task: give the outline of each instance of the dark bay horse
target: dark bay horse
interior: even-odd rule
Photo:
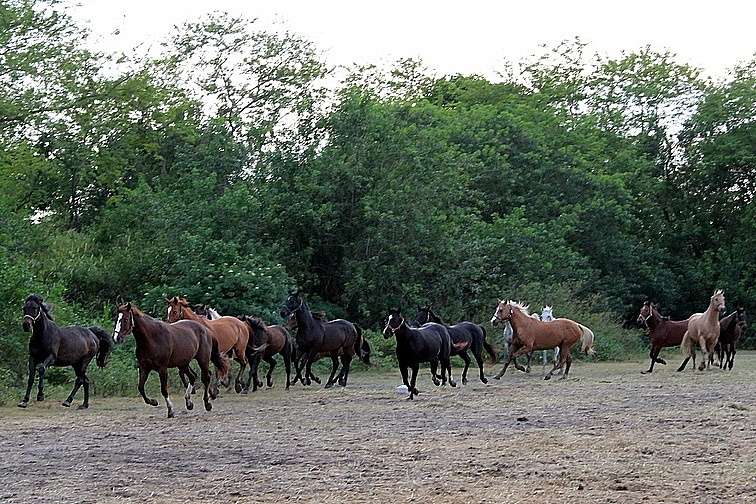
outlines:
[[[589,355],[596,354],[593,348],[594,340],[593,332],[585,326],[574,321],[564,318],[558,318],[548,322],[537,320],[529,315],[527,306],[517,302],[500,300],[491,321],[494,326],[503,324],[508,320],[513,328],[514,334],[511,352],[503,368],[494,378],[499,379],[506,371],[513,359],[516,367],[520,369],[515,357],[537,350],[547,350],[560,347],[559,361],[555,362],[553,369],[543,378],[549,380],[557,369],[565,367],[562,379],[567,378],[572,363],[571,349],[577,342],[582,342],[582,351]]]
[[[484,375],[482,354],[484,349],[488,352],[492,363],[496,363],[496,354],[493,348],[486,340],[486,332],[482,326],[466,321],[453,325],[448,325],[438,316],[434,313],[430,306],[418,307],[418,311],[415,317],[416,325],[421,325],[430,322],[437,323],[445,326],[451,339],[451,356],[458,355],[464,362],[464,368],[462,374],[462,384],[467,384],[467,374],[471,360],[468,354],[468,350],[472,352],[478,366],[480,379],[485,385],[488,381]]]
[[[108,334],[101,328],[94,326],[88,328],[75,326],[60,327],[54,322],[48,306],[40,296],[33,294],[28,296],[23,307],[23,330],[31,333],[29,341],[29,374],[25,395],[17,406],[27,408],[36,373],[39,375],[37,401],[44,401],[44,377],[48,366],[63,367],[72,366],[76,375],[74,387],[68,397],[61,405],[69,408],[80,387],[84,387],[84,400],[79,409],[89,408],[89,380],[86,374],[89,363],[96,357],[97,366],[105,367],[113,345]]]
[[[146,396],[145,384],[151,371],[155,371],[159,374],[162,394],[165,399],[169,418],[174,416],[173,406],[168,395],[168,368],[176,368],[188,376],[195,376],[188,370],[192,360],[196,360],[200,368],[201,380],[204,387],[204,405],[207,412],[212,410],[208,389],[210,385],[210,361],[214,364],[219,377],[223,378],[228,372],[229,363],[221,353],[217,341],[211,337],[206,327],[196,321],[184,320],[169,324],[148,316],[131,303],[119,305],[113,336],[115,343],[123,341],[129,334],[133,333],[136,341],[136,356],[139,368],[138,390],[145,403],[154,406],[158,405],[157,401]],[[191,390],[194,384],[192,378],[185,391],[185,403],[188,410],[194,409],[191,399]]]
[[[742,336],[745,332],[747,326],[745,309],[740,305],[735,311],[720,320],[720,333],[718,342],[715,348],[718,356],[719,364],[719,368],[732,370],[734,363],[734,359],[736,352],[736,346]]]
[[[251,335],[251,342],[248,348],[248,359],[250,363],[249,379],[246,385],[245,390],[252,384],[253,392],[263,385],[258,377],[257,372],[261,360],[264,360],[270,365],[266,376],[267,387],[273,387],[272,373],[276,365],[275,355],[282,354],[286,373],[286,389],[289,389],[291,382],[291,362],[294,355],[294,342],[292,337],[286,329],[279,325],[267,326],[261,319],[252,317],[242,316],[241,320],[249,326]]]
[[[666,361],[658,356],[663,348],[668,347],[679,346],[688,327],[688,320],[678,321],[667,320],[658,313],[658,306],[649,301],[645,301],[641,309],[637,320],[638,324],[643,325],[649,329],[650,347],[649,356],[651,360],[649,369],[642,374],[652,373],[655,362],[666,366]]]
[[[299,366],[304,366],[303,384],[310,385],[312,372],[310,366],[322,355],[330,355],[332,362],[332,372],[325,386],[329,388],[334,385],[340,359],[343,370],[339,373],[338,380],[339,385],[346,387],[352,359],[356,354],[363,362],[367,358],[362,350],[363,346],[363,339],[361,330],[349,321],[338,319],[326,322],[315,319],[306,302],[298,291],[292,291],[280,312],[281,316],[285,319],[294,314],[297,323],[296,344],[298,349],[302,354],[302,361]]]
[[[219,349],[222,354],[231,356],[241,365],[235,380],[235,389],[238,394],[244,387],[242,376],[247,364],[247,350],[249,339],[249,329],[247,325],[236,317],[224,316],[211,320],[196,314],[191,308],[186,298],[173,296],[173,298],[166,298],[168,305],[168,312],[167,316],[168,322],[175,322],[179,320],[192,320],[201,324],[207,328],[211,337],[218,342]]]
[[[428,323],[418,328],[410,327],[401,313],[401,308],[389,310],[385,327],[383,331],[384,338],[396,337],[396,353],[403,382],[410,394],[408,399],[412,400],[419,392],[416,387],[416,379],[420,363],[429,363],[433,383],[437,386],[446,382],[448,372],[449,384],[453,387],[457,386],[452,377],[450,360],[451,340],[448,331],[445,326],[435,323]],[[408,369],[412,369],[412,377],[408,379]],[[440,364],[441,370],[440,381],[437,371]]]

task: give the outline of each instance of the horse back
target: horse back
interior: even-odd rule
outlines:
[[[208,329],[209,335],[219,343],[219,352],[225,353],[236,347],[243,351],[246,347],[250,336],[247,324],[235,317],[223,316],[218,319],[203,321],[203,325]]]
[[[688,320],[682,321],[663,321],[658,328],[652,335],[652,343],[661,346],[679,346],[682,342],[685,333],[688,327]]]
[[[51,353],[55,353],[56,357],[54,364],[56,366],[69,366],[74,365],[86,359],[91,360],[96,354],[99,348],[99,341],[96,335],[87,328],[76,326],[67,326],[63,327],[54,327],[56,334],[49,340],[56,348],[36,349],[35,353],[46,354],[41,358],[44,358]]]
[[[344,319],[337,319],[326,322],[320,322],[323,327],[323,342],[320,351],[329,352],[337,351],[352,355],[354,354],[354,347],[358,334],[354,324]]]

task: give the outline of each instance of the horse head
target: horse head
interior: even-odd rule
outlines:
[[[725,300],[724,291],[721,289],[717,289],[714,293],[710,299],[710,307],[715,308],[718,312],[722,313],[725,309]]]
[[[287,299],[280,311],[280,316],[285,319],[289,317],[294,314],[302,308],[306,306],[304,300],[301,295],[298,289],[291,290]]]
[[[554,319],[553,312],[553,307],[549,305],[545,305],[542,310],[541,316],[541,320],[546,322],[555,320]]]
[[[32,331],[33,324],[42,317],[46,317],[52,320],[52,316],[50,314],[50,309],[41,296],[35,294],[31,294],[27,298],[23,307],[23,318],[22,327],[24,331],[28,332]]]
[[[168,305],[167,312],[167,322],[172,323],[176,322],[183,318],[183,311],[186,309],[191,309],[191,308],[186,298],[182,297],[174,296],[171,298],[165,298]]]
[[[124,341],[125,337],[129,335],[133,331],[134,323],[134,314],[137,309],[130,301],[128,303],[117,306],[117,316],[114,328],[113,336],[113,340],[117,343]]]
[[[498,302],[497,307],[493,316],[489,322],[495,327],[504,324],[505,322],[510,321],[512,316],[513,310],[512,311],[511,301],[497,300]]]
[[[435,316],[432,311],[430,305],[424,306],[418,306],[416,315],[414,320],[417,326],[422,325],[430,322],[434,322]]]
[[[385,339],[388,339],[396,334],[406,322],[405,318],[402,316],[400,307],[394,309],[389,309],[387,317],[387,321],[383,331],[383,335]]]
[[[647,326],[648,319],[652,317],[653,311],[653,306],[649,300],[645,300],[643,304],[639,313],[638,317],[636,321],[639,326]]]

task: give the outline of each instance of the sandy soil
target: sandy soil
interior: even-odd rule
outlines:
[[[279,386],[246,397],[227,394],[216,401],[213,412],[204,412],[198,397],[194,411],[186,411],[177,388],[172,389],[177,418],[166,420],[164,404],[154,409],[136,398],[94,399],[90,411],[66,410],[53,401],[31,404],[27,410],[0,408],[0,502],[281,502],[406,502],[411,501],[541,503],[585,502],[756,503],[756,354],[739,353],[735,371],[675,372],[671,364],[648,376],[639,374],[647,362],[576,365],[569,380],[544,382],[537,367],[532,374],[512,373],[487,386],[476,381],[458,389],[433,387],[426,371],[417,382],[422,395],[412,403],[394,393],[400,373],[352,373],[348,389],[294,388],[287,393]]]

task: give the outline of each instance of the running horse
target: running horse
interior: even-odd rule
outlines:
[[[583,325],[569,319],[559,318],[549,322],[543,322],[530,316],[527,306],[517,302],[500,300],[491,321],[492,325],[497,326],[509,321],[512,326],[514,335],[512,345],[512,352],[509,353],[507,361],[502,369],[494,378],[499,380],[513,360],[517,369],[524,371],[523,367],[516,362],[516,357],[529,353],[535,350],[544,350],[560,347],[560,355],[552,370],[543,378],[548,381],[556,370],[565,367],[562,379],[567,378],[571,365],[572,360],[571,349],[577,342],[582,342],[582,351],[589,355],[594,355],[594,336],[592,331]]]
[[[482,354],[484,350],[488,352],[492,363],[496,363],[496,353],[491,345],[486,340],[486,332],[482,326],[466,321],[453,325],[448,325],[428,306],[420,306],[414,320],[418,326],[431,322],[445,326],[451,339],[451,356],[458,356],[465,362],[461,380],[463,385],[467,383],[467,374],[471,361],[468,350],[472,352],[478,366],[480,382],[485,383],[489,382],[484,374]]]
[[[720,335],[715,349],[718,357],[720,368],[732,370],[734,363],[734,359],[736,352],[736,345],[744,333],[747,326],[745,309],[741,305],[735,311],[720,320]],[[710,359],[710,365],[713,358],[713,355]]]
[[[181,320],[192,320],[201,324],[207,328],[211,337],[217,341],[220,352],[224,355],[230,355],[241,365],[235,380],[235,390],[238,394],[245,388],[241,378],[248,363],[247,350],[250,335],[248,326],[242,321],[235,317],[225,316],[212,320],[196,315],[185,297],[166,298],[168,305],[167,321],[171,323]]]
[[[192,320],[182,320],[170,324],[153,318],[143,312],[134,304],[128,303],[118,306],[118,313],[112,337],[116,343],[122,342],[128,335],[133,333],[136,343],[136,356],[139,368],[138,390],[145,403],[155,407],[159,403],[145,394],[145,384],[151,371],[155,371],[159,374],[162,394],[166,402],[168,418],[174,417],[174,410],[168,394],[168,368],[177,368],[186,375],[192,377],[186,387],[184,398],[188,410],[192,410],[191,392],[194,386],[194,375],[189,370],[191,361],[196,360],[200,369],[202,383],[204,387],[204,406],[207,411],[211,411],[212,407],[209,396],[210,376],[209,364],[213,363],[219,377],[224,378],[228,371],[228,362],[219,350],[218,342],[212,338],[204,325]]]
[[[29,373],[26,391],[18,406],[22,408],[27,408],[36,373],[39,375],[37,401],[44,401],[44,380],[47,368],[51,366],[60,367],[72,367],[76,375],[74,387],[68,397],[61,404],[69,408],[80,387],[84,387],[84,401],[77,409],[85,409],[89,407],[89,381],[86,372],[91,361],[96,358],[98,367],[105,367],[113,345],[108,334],[101,328],[94,326],[88,328],[75,326],[60,327],[54,322],[50,309],[41,296],[34,294],[28,296],[23,307],[23,330],[31,333],[29,341]]]
[[[363,350],[363,338],[361,329],[353,323],[343,319],[332,320],[327,322],[316,320],[305,300],[298,291],[292,291],[280,311],[281,318],[287,319],[294,314],[297,323],[296,342],[298,350],[302,355],[300,367],[304,366],[305,372],[301,377],[303,385],[310,385],[312,373],[311,366],[321,355],[330,355],[332,362],[332,368],[330,376],[324,388],[330,388],[335,384],[337,379],[340,386],[346,387],[352,359],[355,355],[365,362],[369,363],[367,355]],[[342,369],[336,379],[336,373],[341,360]]]
[[[703,359],[698,368],[701,372],[709,366],[709,355],[714,349],[720,333],[719,313],[725,309],[725,299],[723,290],[718,288],[710,298],[710,302],[705,312],[692,315],[688,320],[688,327],[683,337],[681,348],[682,352],[685,357],[677,371],[683,371],[691,357],[693,361],[693,367],[695,370],[695,344],[699,345],[703,354]]]
[[[247,393],[251,383],[253,392],[264,385],[259,379],[257,373],[260,361],[264,360],[270,365],[266,377],[266,381],[269,388],[273,386],[272,374],[276,364],[275,355],[280,354],[283,358],[286,374],[286,391],[291,386],[291,363],[294,356],[294,341],[287,329],[279,325],[268,326],[259,318],[243,316],[239,318],[248,325],[251,333],[251,343],[248,347],[248,358],[250,365],[249,378],[244,390]]]
[[[683,337],[688,327],[688,320],[678,321],[669,320],[661,316],[658,310],[658,306],[650,301],[645,301],[641,309],[637,319],[637,323],[646,327],[649,331],[650,347],[649,356],[651,360],[649,369],[646,371],[642,371],[642,374],[652,373],[655,362],[666,366],[666,361],[658,356],[660,352],[665,347],[679,346],[682,343]]]

